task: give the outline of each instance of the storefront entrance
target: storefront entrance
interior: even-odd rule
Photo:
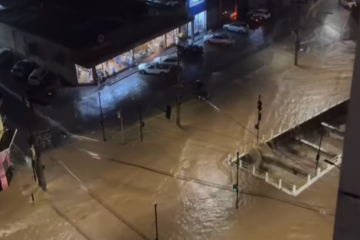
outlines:
[[[78,82],[79,85],[88,84],[93,84],[94,82],[93,73],[92,75],[92,70],[90,69],[85,68],[81,66],[75,64],[77,76]]]
[[[122,71],[130,67],[132,63],[132,56],[131,51],[124,53],[113,58],[96,66],[96,72],[98,76],[98,80],[99,78],[101,80],[110,76],[113,76]]]
[[[205,31],[206,31],[206,20],[207,18],[206,11],[204,11],[197,14],[194,17],[194,34],[201,33]],[[191,26],[192,22],[188,23],[188,35],[191,36]]]

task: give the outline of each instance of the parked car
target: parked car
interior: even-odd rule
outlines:
[[[225,34],[217,33],[212,33],[204,36],[203,38],[205,42],[206,43],[210,43],[223,45],[223,46],[232,44],[233,41],[226,35]]]
[[[236,22],[234,23],[224,24],[223,27],[224,30],[237,32],[240,33],[247,33],[249,29],[249,25],[243,22]]]
[[[269,19],[271,16],[270,12],[266,9],[255,9],[257,10],[252,10],[248,12],[248,15],[252,15],[259,16],[265,19]]]
[[[27,91],[27,95],[28,99],[32,100],[33,103],[43,105],[49,105],[52,100],[57,96],[58,91],[60,87],[60,78],[57,76],[49,72],[39,86],[31,86],[31,88]]]
[[[339,0],[339,4],[340,4],[346,8],[350,8],[348,9],[354,8],[358,5],[357,4],[355,0]]]
[[[29,85],[36,86],[40,86],[46,77],[49,73],[49,70],[47,68],[43,67],[38,67],[40,68],[35,69],[30,75],[28,79],[28,81]]]
[[[264,19],[262,17],[254,15],[246,15],[248,16],[244,16],[246,17],[242,19],[243,22],[248,25],[248,28],[253,30],[256,29],[261,26],[262,23]]]
[[[204,52],[204,50],[202,46],[196,45],[191,45],[184,47],[186,46],[179,45],[178,48],[178,52],[179,56],[184,57],[200,57]]]
[[[38,68],[38,65],[34,62],[30,60],[25,59],[16,63],[13,67],[11,71],[14,75],[23,78],[28,79],[28,77],[32,72],[34,69]]]
[[[157,57],[153,59],[153,63],[154,62],[161,64],[177,65],[177,61],[178,61],[177,55],[176,55],[172,54],[174,55],[169,55]]]
[[[12,60],[12,53],[11,49],[7,48],[1,48],[0,51],[0,65],[4,65],[8,63]]]
[[[142,74],[154,74],[163,76],[171,72],[171,65],[169,64],[163,64],[155,62],[151,62],[149,63],[143,63],[138,65],[139,73]]]

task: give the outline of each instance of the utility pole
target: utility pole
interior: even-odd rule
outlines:
[[[294,33],[295,37],[294,43],[295,47],[294,61],[294,65],[297,66],[298,64],[298,54],[300,46],[299,35],[299,31],[301,27],[301,8],[302,4],[308,4],[309,0],[291,0],[291,3],[296,4],[294,5],[296,8],[296,14],[298,19],[297,20],[298,22],[296,27],[292,32]]]
[[[299,41],[299,27],[297,27],[293,32],[295,36],[294,45],[295,52],[294,53],[294,65],[297,66],[298,64],[298,60],[299,44],[300,46]]]
[[[179,50],[179,46],[177,44],[177,110],[176,123],[178,127],[181,127],[181,86],[182,88],[181,77],[180,60]]]
[[[47,186],[44,172],[44,168],[45,168],[42,162],[41,153],[37,146],[36,148],[35,146],[36,159],[36,163],[37,169],[36,169],[39,182],[39,186],[42,187],[43,191],[47,191]]]
[[[258,115],[258,119],[256,124],[255,125],[255,129],[257,130],[257,134],[256,135],[257,141],[259,141],[259,135],[260,123],[262,116],[262,112],[261,114],[262,108],[261,94],[260,96],[259,94],[257,105]]]
[[[237,157],[237,161],[236,165],[237,169],[236,178],[236,209],[238,209],[239,197],[239,167],[240,167],[239,163],[240,161],[239,152],[236,153]]]
[[[105,130],[104,125],[104,120],[102,108],[101,98],[101,94],[99,91],[98,93],[99,108],[100,112],[100,124],[102,129],[103,141],[106,142]]]
[[[121,111],[118,111],[117,116],[120,121],[120,126],[121,134],[122,144],[125,144],[124,136],[123,121]]]
[[[156,232],[156,236],[155,240],[156,240],[160,239],[158,237],[158,225],[157,210],[157,204],[154,205],[155,215],[155,226],[156,230],[155,228]]]
[[[34,107],[31,100],[28,99],[27,101],[29,105],[29,123],[30,121],[29,130],[29,137],[28,142],[30,146],[30,150],[32,161],[32,165],[34,177],[35,182],[38,182],[39,187],[40,187],[44,190],[42,191],[47,191],[47,187],[45,177],[44,170],[44,166],[42,162],[40,150],[37,143],[37,135],[35,135],[32,129],[33,129],[31,123],[34,123],[35,119],[35,114]],[[24,103],[26,103],[26,99],[24,96]]]
[[[316,157],[316,166],[315,171],[317,171],[319,165],[320,155],[322,142],[323,136],[323,132],[321,132],[320,140],[318,149]]]
[[[140,133],[141,141],[143,141],[143,129],[145,125],[145,124],[142,119],[142,108],[143,107],[139,106],[139,121]]]

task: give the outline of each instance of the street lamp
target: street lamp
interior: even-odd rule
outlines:
[[[323,161],[327,163],[327,164],[335,166],[336,168],[341,169],[339,166],[332,162],[326,159]]]

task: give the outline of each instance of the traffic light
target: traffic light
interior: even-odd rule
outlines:
[[[237,184],[233,184],[233,192],[237,192],[238,191]]]
[[[172,110],[171,106],[167,105],[166,108],[166,118],[170,120],[171,116],[171,112]]]

